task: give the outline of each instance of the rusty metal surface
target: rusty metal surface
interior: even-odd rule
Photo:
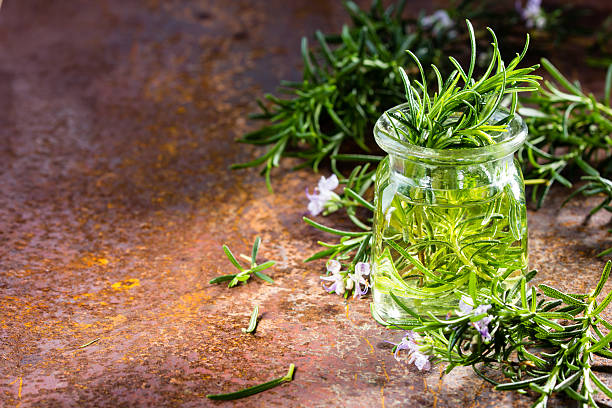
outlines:
[[[336,29],[344,17],[339,3],[313,0],[287,1],[59,1],[5,1],[0,22],[0,405],[25,407],[270,406],[295,407],[528,407],[529,398],[496,392],[464,368],[440,379],[440,366],[425,374],[395,361],[385,340],[399,340],[401,333],[385,331],[370,319],[367,300],[346,302],[321,290],[318,277],[323,263],[304,264],[302,260],[316,249],[315,241],[325,238],[299,220],[305,212],[304,188],[314,185],[318,176],[306,171],[276,173],[276,194],[269,195],[256,171],[229,172],[228,164],[252,158],[253,149],[233,143],[233,139],[252,126],[244,119],[262,90],[272,90],[278,79],[294,77],[299,61],[296,51],[299,38],[317,28]],[[557,192],[545,210],[529,213],[531,265],[542,269],[539,280],[580,291],[593,284],[603,263],[592,256],[611,242],[606,234],[607,217],[602,213],[585,222],[586,202],[578,200],[559,210],[564,192]],[[209,279],[232,269],[220,250],[224,242],[238,253],[247,253],[256,234],[263,237],[262,257],[281,261],[272,271],[275,286],[256,280],[232,289],[207,284]],[[230,391],[283,375],[290,362],[298,367],[294,382],[238,402],[213,403],[204,394]],[[264,315],[254,336],[241,333],[256,303]],[[78,346],[100,339],[83,349]]]

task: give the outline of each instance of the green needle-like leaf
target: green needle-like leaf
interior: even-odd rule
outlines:
[[[214,400],[234,400],[250,396],[267,390],[278,386],[285,382],[289,382],[292,381],[295,368],[294,364],[291,364],[287,373],[285,376],[278,378],[262,384],[251,387],[238,391],[230,393],[222,394],[209,394],[205,396],[208,398]]]
[[[256,329],[258,321],[259,311],[259,306],[255,306],[251,315],[251,316],[248,327],[246,329],[242,328],[243,332],[248,333],[254,333]]]
[[[210,280],[209,283],[212,284],[220,283],[230,281],[236,277],[236,274],[232,274],[228,275],[224,275],[216,277]]]
[[[240,264],[227,245],[223,244],[223,249],[226,255],[230,261],[235,267],[241,271],[245,270]]]
[[[261,239],[258,235],[255,240],[252,248],[251,263],[251,268],[254,268],[256,265],[256,261],[257,255],[261,241]]]

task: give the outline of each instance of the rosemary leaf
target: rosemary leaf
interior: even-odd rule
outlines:
[[[205,396],[208,398],[214,400],[234,400],[250,396],[267,390],[278,386],[285,382],[289,382],[292,381],[295,368],[294,364],[291,364],[288,370],[287,374],[281,377],[262,384],[246,388],[235,392],[222,394],[209,394]]]
[[[248,327],[246,329],[242,328],[243,332],[248,333],[254,333],[256,329],[258,322],[259,310],[259,306],[255,306],[251,315],[251,316]]]

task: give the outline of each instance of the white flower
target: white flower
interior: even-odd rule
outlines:
[[[330,260],[327,264],[327,271],[333,274],[337,274],[339,273],[341,269],[341,265],[339,261],[335,260]]]
[[[369,282],[366,278],[370,273],[370,264],[365,262],[359,262],[355,265],[355,269],[353,274],[349,274],[349,282],[351,282],[351,289],[354,284],[354,291],[353,298],[360,297],[367,294],[369,286]]]
[[[324,289],[331,293],[333,292],[342,296],[347,291],[354,290],[353,297],[356,298],[366,294],[369,288],[369,282],[367,278],[370,273],[370,264],[365,262],[358,262],[355,266],[354,273],[341,272],[342,265],[336,260],[330,260],[327,264],[327,271],[330,275],[320,277],[320,280],[332,283],[328,286],[323,285]]]
[[[333,190],[338,187],[339,183],[337,176],[334,174],[328,178],[322,176],[318,183],[318,186],[314,190],[313,194],[310,194],[306,188],[306,195],[309,200],[308,209],[311,215],[315,216],[319,214],[324,210],[325,206],[334,196]]]
[[[464,296],[466,295],[462,296],[459,302],[459,308],[461,312],[457,314],[462,315],[469,314],[473,309],[473,301],[471,297],[469,296]]]
[[[339,295],[343,295],[347,288],[345,282],[345,277],[341,273],[341,265],[339,261],[335,260],[330,260],[327,264],[327,270],[332,276],[322,276],[319,278],[323,281],[332,282],[327,288],[323,284],[324,289],[331,293],[334,292]]]
[[[521,4],[521,0],[516,0],[515,5],[516,10],[518,11],[522,18],[526,23],[527,28],[532,28],[541,29],[545,27],[546,23],[546,18],[541,8],[541,0],[528,0],[524,8],[523,8]]]
[[[416,351],[411,354],[411,355],[408,361],[409,363],[413,363],[413,361],[415,365],[420,371],[423,370],[428,371],[431,367],[431,363],[430,365],[429,357],[421,352]]]
[[[331,282],[331,284],[327,287],[323,284],[324,289],[330,293],[334,292],[339,295],[344,294],[345,290],[344,277],[339,274],[334,274],[330,276],[322,276],[319,278],[323,281]]]
[[[335,174],[333,174],[328,178],[326,178],[322,176],[318,184],[318,188],[320,192],[328,191],[330,192],[337,188],[339,184],[339,180]]]
[[[366,262],[358,262],[355,267],[355,272],[363,276],[366,276],[370,274],[370,264]]]
[[[405,335],[398,344],[390,343],[395,345],[395,351],[394,356],[397,361],[399,361],[399,352],[402,350],[408,350],[409,356],[408,363],[414,363],[419,370],[429,370],[431,366],[428,356],[420,351],[418,343],[419,338],[417,334],[411,331],[407,331]]]
[[[432,14],[421,18],[421,23],[423,27],[427,29],[432,28],[433,34],[437,36],[440,32],[448,30],[449,37],[452,38],[457,34],[453,31],[451,29],[455,26],[453,21],[445,10],[437,10]]]

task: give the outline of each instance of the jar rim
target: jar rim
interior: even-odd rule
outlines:
[[[464,163],[479,163],[502,158],[514,153],[523,145],[527,135],[527,127],[523,119],[516,112],[513,118],[508,124],[508,132],[503,132],[508,136],[495,144],[479,147],[444,149],[438,149],[419,146],[402,141],[391,136],[392,127],[386,114],[408,108],[409,103],[403,103],[385,111],[377,121],[374,127],[374,136],[377,143],[385,152],[406,159],[424,159],[434,162],[451,164],[459,162]],[[507,113],[507,109],[497,109],[501,113]]]

